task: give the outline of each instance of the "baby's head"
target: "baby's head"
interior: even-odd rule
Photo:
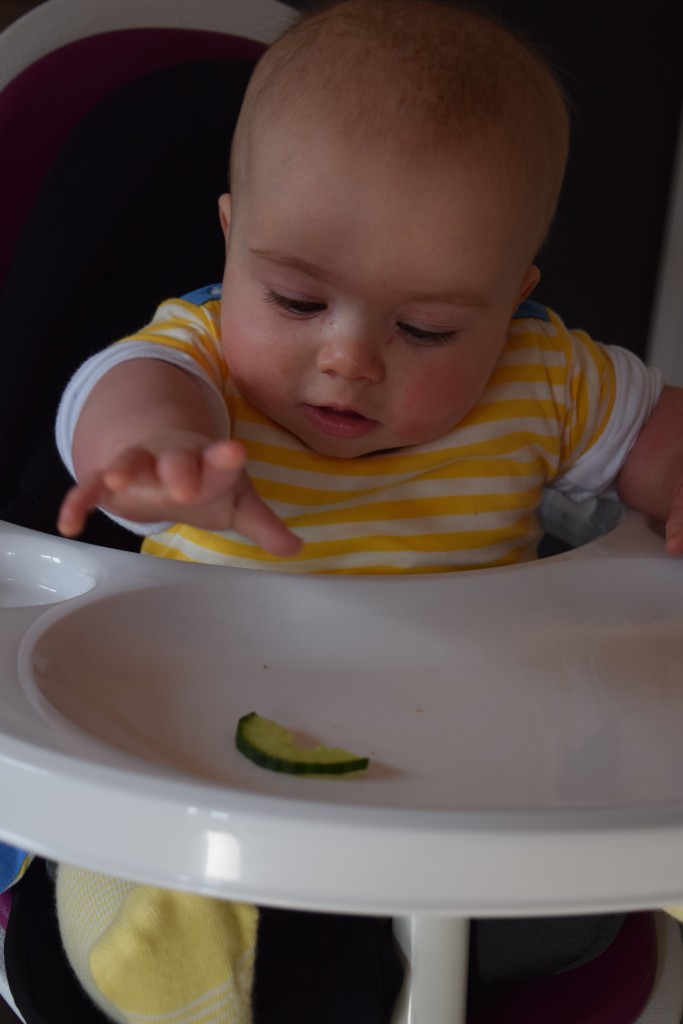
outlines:
[[[248,89],[235,138],[232,161],[232,194],[250,171],[262,144],[270,138],[294,144],[303,135],[315,146],[315,140],[333,134],[357,148],[393,153],[399,163],[415,159],[478,159],[499,177],[500,189],[521,206],[533,256],[544,238],[555,210],[566,163],[568,143],[567,108],[558,84],[544,62],[528,47],[495,22],[464,7],[432,0],[345,0],[299,20],[269,49],[257,68]],[[307,158],[316,159],[313,147]]]
[[[533,261],[554,213],[566,162],[568,135],[566,104],[552,75],[534,52],[492,21],[469,10],[429,0],[346,0],[296,22],[263,56],[250,82],[235,137],[231,166],[232,198],[220,201],[228,243],[223,306],[223,341],[237,383],[254,404],[317,450],[346,457],[431,440],[462,419],[479,397],[502,349],[510,316],[539,279]],[[282,380],[297,376],[301,387],[281,402]],[[277,365],[283,347],[301,352],[300,362]],[[385,431],[367,425],[395,420]],[[305,410],[289,414],[291,402]],[[288,331],[297,344],[284,344]]]

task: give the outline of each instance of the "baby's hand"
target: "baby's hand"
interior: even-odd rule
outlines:
[[[152,446],[127,449],[116,457],[105,469],[91,474],[69,490],[60,509],[57,526],[63,535],[74,538],[82,531],[89,514],[98,506],[124,518],[139,522],[166,520],[185,523],[209,530],[235,530],[274,555],[283,556],[295,555],[302,544],[258,495],[246,471],[246,452],[240,444],[230,440],[191,442],[189,438],[182,443],[161,446],[157,453]]]
[[[666,551],[671,554],[678,555],[683,554],[683,479],[674,490],[671,501],[668,518],[666,522]]]

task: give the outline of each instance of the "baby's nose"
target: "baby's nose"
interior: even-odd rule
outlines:
[[[318,357],[318,367],[322,373],[334,374],[346,380],[357,380],[364,379],[373,383],[380,381],[384,375],[383,346],[372,334],[358,331],[346,332],[335,330],[323,338]]]

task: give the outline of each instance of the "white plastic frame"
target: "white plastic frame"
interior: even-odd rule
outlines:
[[[662,370],[667,382],[683,387],[683,115],[679,128],[677,153],[673,168],[667,218],[658,274],[657,285],[650,335],[646,354],[648,362]]]
[[[177,28],[225,33],[265,43],[271,42],[297,14],[294,10],[277,0],[114,0],[47,0],[9,25],[0,35],[0,90],[26,68],[47,54],[76,40],[102,33],[130,28]]]

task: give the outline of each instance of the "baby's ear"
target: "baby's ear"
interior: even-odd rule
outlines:
[[[536,265],[532,264],[527,271],[522,283],[521,289],[519,295],[517,305],[518,307],[531,294],[536,287],[540,279],[541,275],[539,268]]]
[[[231,215],[231,195],[226,193],[220,196],[218,203],[219,209],[219,215],[222,229],[227,242],[230,225]]]

